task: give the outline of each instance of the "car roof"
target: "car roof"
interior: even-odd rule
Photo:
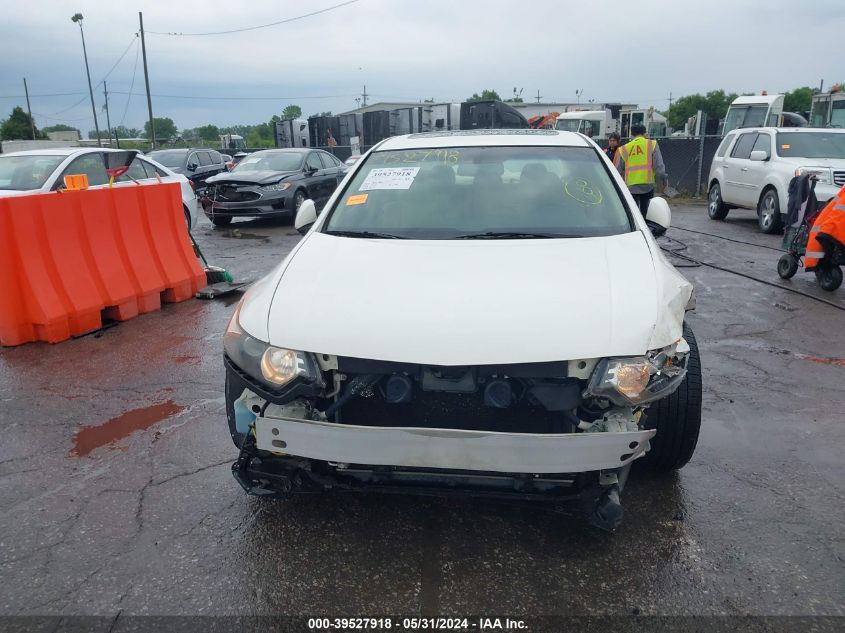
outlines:
[[[262,153],[272,153],[276,154],[287,153],[303,154],[312,151],[323,151],[316,148],[270,148],[272,149],[260,150],[251,154],[243,154],[247,156]]]
[[[389,138],[377,146],[377,151],[385,151],[420,148],[486,146],[552,146],[589,147],[589,143],[581,134],[555,130],[509,129],[487,129],[483,130],[469,130],[420,133]]]
[[[24,150],[16,152],[3,153],[2,156],[24,156],[28,155],[45,156],[70,156],[77,153],[106,152],[132,151],[134,150],[121,150],[114,148],[88,147],[68,147],[64,148],[48,148],[28,150]]]

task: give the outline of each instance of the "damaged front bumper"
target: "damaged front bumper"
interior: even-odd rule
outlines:
[[[655,434],[654,430],[607,433],[532,434],[436,428],[377,427],[288,418],[259,417],[255,422],[256,447],[260,450],[335,463],[512,473],[573,473],[622,468],[648,450],[648,440]]]

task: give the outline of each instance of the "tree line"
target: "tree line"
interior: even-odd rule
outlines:
[[[222,127],[211,124],[179,130],[173,120],[168,117],[155,118],[156,141],[172,143],[201,144],[218,143],[220,135],[229,133],[243,136],[247,147],[273,147],[275,143],[273,124],[281,120],[301,118],[302,108],[295,104],[288,104],[279,115],[273,115],[269,122],[250,125],[240,124]],[[667,118],[669,126],[674,129],[682,129],[689,118],[701,110],[711,119],[720,119],[724,117],[729,105],[739,95],[719,89],[702,94],[698,93],[677,98],[663,113]],[[34,139],[47,139],[47,132],[80,130],[65,124],[57,124],[39,129],[33,123],[28,113],[16,106],[5,120],[0,121],[0,140],[32,139],[34,130]],[[810,111],[812,97],[819,90],[805,86],[786,92],[784,100],[784,111],[806,114]],[[522,103],[522,89],[513,88],[513,96],[503,100],[495,89],[485,89],[466,98],[468,102],[494,100],[516,103]],[[112,135],[122,139],[148,138],[152,135],[148,120],[141,129],[128,127],[122,125],[112,128]],[[87,135],[89,139],[96,139],[96,131],[90,130]],[[100,130],[101,137],[105,139],[109,133],[105,130]],[[321,112],[321,116],[330,116],[332,112]],[[428,98],[425,102],[434,102]]]

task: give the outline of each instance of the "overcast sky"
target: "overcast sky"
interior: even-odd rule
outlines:
[[[128,46],[128,51],[108,77],[112,123],[141,128],[147,116],[142,67],[139,56],[131,100],[128,96],[136,64],[138,12],[143,10],[154,115],[171,117],[180,129],[210,123],[218,125],[265,122],[291,102],[301,106],[305,115],[328,110],[336,113],[354,108],[365,83],[370,101],[431,99],[460,101],[484,88],[496,89],[503,98],[519,87],[528,101],[540,91],[543,101],[574,101],[576,89],[583,89],[582,100],[631,102],[666,109],[669,97],[721,88],[735,92],[784,91],[798,86],[845,81],[842,53],[836,49],[845,29],[845,0],[637,0],[518,2],[514,0],[363,0],[295,22],[242,33],[193,37],[152,34],[156,32],[200,33],[243,28],[294,17],[339,4],[344,0],[191,0],[119,2],[89,0],[6,2],[0,33],[0,115],[4,119],[15,105],[24,105],[22,78],[27,77],[37,126],[63,122],[86,131],[93,128],[79,29],[70,19],[76,10],[82,13],[93,84],[100,82]],[[99,115],[103,100],[101,85],[95,95]],[[243,97],[239,100],[214,100],[207,97]]]

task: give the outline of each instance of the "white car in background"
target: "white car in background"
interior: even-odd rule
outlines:
[[[87,175],[90,188],[107,186],[109,179],[106,170],[105,153],[127,151],[114,149],[69,147],[63,148],[40,149],[0,154],[0,197],[30,193],[55,191],[64,186],[64,175],[81,174]],[[197,224],[197,204],[195,192],[187,178],[174,172],[155,161],[139,153],[133,160],[127,172],[115,180],[114,186],[125,186],[136,182],[149,182],[159,179],[163,182],[177,182],[180,186],[184,214],[189,230]]]
[[[701,377],[697,346],[684,313],[692,307],[692,286],[666,260],[652,235],[668,228],[670,211],[664,198],[652,199],[646,223],[616,170],[593,141],[572,132],[519,129],[416,134],[383,140],[355,165],[318,217],[314,202],[306,199],[297,212],[295,227],[306,235],[272,273],[251,287],[238,306],[224,336],[225,392],[230,434],[240,453],[232,473],[247,492],[264,496],[335,489],[396,491],[584,501],[598,527],[614,529],[622,518],[619,496],[633,460],[660,472],[680,468],[693,456],[701,419]]]
[[[781,230],[787,211],[789,181],[797,174],[813,172],[819,178],[814,191],[818,200],[822,205],[835,196],[841,187],[845,185],[845,130],[818,128],[784,128],[760,127],[756,128],[736,129],[727,134],[718,148],[712,162],[709,175],[708,214],[712,220],[724,220],[731,208],[756,209],[760,231],[770,234]]]

